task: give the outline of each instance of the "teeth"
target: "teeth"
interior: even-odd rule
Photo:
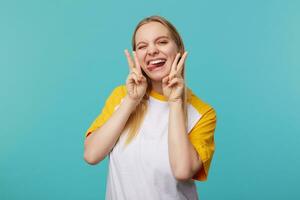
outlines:
[[[154,60],[149,62],[149,64],[155,64],[166,61],[162,59],[157,59],[159,60]]]

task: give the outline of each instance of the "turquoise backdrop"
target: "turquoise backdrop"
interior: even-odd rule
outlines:
[[[300,100],[300,0],[263,0],[165,1],[94,1],[48,0],[8,1],[0,0],[0,148],[0,200],[28,199],[33,200],[104,199],[108,164],[107,159],[95,166],[88,165],[83,159],[84,132],[101,110],[105,100],[114,87],[125,82],[128,72],[127,62],[122,50],[130,47],[133,30],[138,21],[147,16],[157,14],[166,17],[177,27],[184,40],[189,56],[186,62],[187,72],[187,84],[198,96],[212,105],[217,110],[218,122],[215,134],[216,150],[207,182],[196,182],[201,199],[209,200],[300,199],[299,185],[300,173],[300,130],[299,126]]]

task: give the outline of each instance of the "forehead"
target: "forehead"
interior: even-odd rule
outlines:
[[[154,40],[158,37],[163,36],[168,36],[170,37],[169,31],[165,26],[158,22],[150,22],[143,25],[137,30],[135,38],[136,42],[143,41],[149,41]]]

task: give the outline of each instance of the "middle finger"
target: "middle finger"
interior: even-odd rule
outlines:
[[[172,64],[171,70],[169,74],[169,80],[171,80],[176,74],[176,67],[178,63],[178,61],[180,57],[180,53],[177,53],[177,54]]]
[[[134,62],[133,62],[130,54],[126,48],[125,50],[125,54],[127,58],[129,69],[130,72],[132,72],[134,68]]]
[[[187,55],[187,51],[185,51],[185,52],[181,58],[177,66],[176,72],[179,76],[180,75],[183,68],[183,65],[186,59]]]

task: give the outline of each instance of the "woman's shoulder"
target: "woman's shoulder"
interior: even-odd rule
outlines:
[[[187,102],[196,109],[199,113],[203,114],[211,110],[214,110],[213,106],[199,97],[199,95],[195,93],[192,89],[188,88],[187,89]]]
[[[112,92],[113,95],[118,97],[121,98],[125,97],[127,93],[126,86],[127,85],[121,84],[116,86],[115,86]]]
[[[113,86],[113,90],[112,88],[109,96],[107,100],[110,103],[115,104],[119,104],[121,101],[126,95],[126,86],[124,85],[118,85],[114,87]]]

